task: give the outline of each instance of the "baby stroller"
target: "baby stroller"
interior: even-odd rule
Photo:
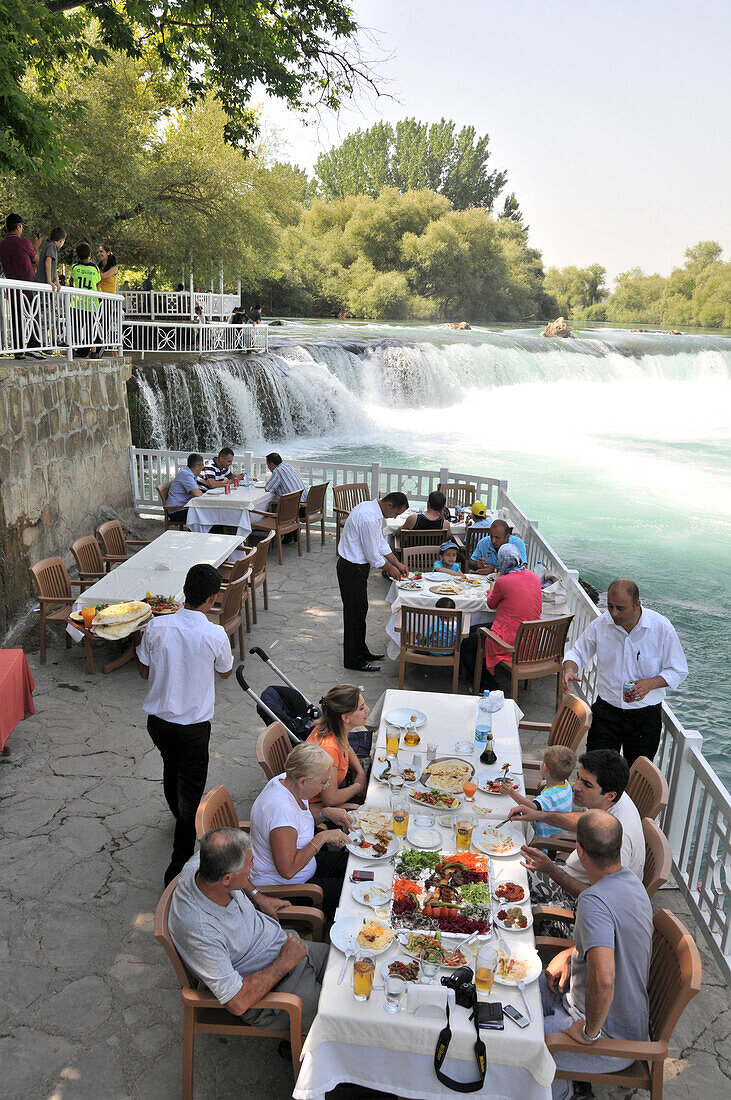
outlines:
[[[266,724],[281,722],[288,731],[293,746],[305,741],[321,716],[321,710],[303,695],[290,680],[271,660],[261,647],[252,647],[249,653],[258,655],[286,685],[267,686],[259,697],[249,685],[244,676],[244,663],[239,664],[236,671],[236,677],[241,687],[256,705],[257,713]],[[370,758],[372,733],[365,730],[354,730],[349,735],[350,744],[359,758]]]

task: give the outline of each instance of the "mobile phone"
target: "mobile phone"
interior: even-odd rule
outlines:
[[[355,882],[372,881],[374,880],[374,872],[366,870],[353,870],[351,877],[351,881]]]
[[[505,1004],[503,1007],[504,1014],[521,1028],[525,1028],[529,1026],[530,1021],[513,1006],[509,1004]]]
[[[476,1007],[477,1013],[477,1021],[480,1028],[496,1030],[503,1030],[504,1028],[502,1003],[496,1002],[479,1002]]]

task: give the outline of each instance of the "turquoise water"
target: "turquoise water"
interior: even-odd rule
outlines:
[[[635,578],[645,603],[673,620],[691,666],[688,680],[668,699],[686,726],[703,734],[705,755],[731,788],[727,671],[729,654],[729,535],[731,528],[731,340],[726,336],[642,334],[616,330],[586,330],[570,341],[544,341],[536,329],[475,329],[466,333],[448,333],[437,325],[385,325],[294,322],[272,332],[269,356],[167,365],[163,377],[144,367],[139,398],[149,412],[143,444],[212,449],[222,440],[238,447],[276,449],[291,457],[321,456],[427,469],[449,469],[507,479],[510,494],[567,563],[602,590],[616,574]]]

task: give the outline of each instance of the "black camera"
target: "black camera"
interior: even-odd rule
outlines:
[[[473,970],[467,965],[460,967],[451,973],[441,978],[441,984],[454,990],[457,1005],[470,1009],[477,1003],[476,989],[473,980]]]

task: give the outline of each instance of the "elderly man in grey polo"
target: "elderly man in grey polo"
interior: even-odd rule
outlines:
[[[201,840],[200,851],[182,868],[171,902],[168,929],[184,962],[230,1013],[243,1017],[246,1023],[288,1033],[290,1021],[285,1013],[251,1008],[271,990],[291,993],[302,998],[302,1031],[308,1031],[316,1013],[328,952],[327,944],[302,942],[296,934],[282,930],[277,918],[291,903],[263,895],[249,883],[252,855],[249,836],[239,829],[225,828],[209,831]]]

